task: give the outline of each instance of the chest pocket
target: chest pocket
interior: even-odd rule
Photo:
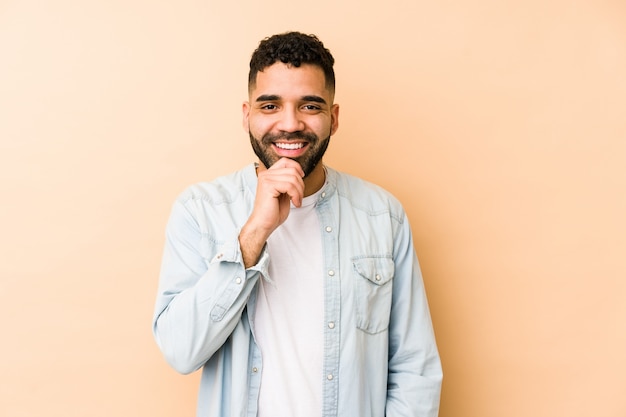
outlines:
[[[395,269],[393,260],[388,257],[366,257],[353,259],[354,272],[355,278],[355,302],[357,327],[362,330],[368,333],[378,333],[384,331],[388,328],[391,308],[393,277]]]

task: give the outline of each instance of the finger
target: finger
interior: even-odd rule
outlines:
[[[300,164],[296,161],[292,159],[284,157],[280,159],[269,168],[271,169],[292,168],[296,170],[301,178],[304,177],[304,172]]]
[[[269,169],[258,174],[258,178],[260,182],[268,181],[277,184],[283,182],[296,184],[304,190],[303,172],[299,164],[294,161],[285,163],[286,166],[276,166],[276,163]]]
[[[301,178],[293,175],[288,175],[273,179],[270,187],[274,189],[274,196],[278,197],[286,194],[296,207],[300,207],[304,193],[304,183]]]
[[[271,173],[268,171],[264,172],[263,175],[259,175],[259,185],[257,198],[263,198],[263,196],[274,199],[276,198],[287,197],[287,201],[291,200],[296,207],[300,207],[304,193],[304,180],[292,169],[281,169]]]

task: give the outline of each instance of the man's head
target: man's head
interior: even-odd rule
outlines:
[[[262,41],[252,57],[250,64],[249,87],[249,101],[243,103],[243,126],[248,133],[254,151],[266,169],[282,158],[289,158],[299,162],[305,173],[305,177],[315,173],[312,177],[323,176],[323,168],[320,162],[326,150],[331,136],[338,128],[338,105],[334,104],[334,72],[332,67],[334,60],[331,54],[315,36],[293,32],[273,36]]]
[[[303,64],[309,64],[320,67],[325,75],[326,85],[333,96],[335,91],[334,59],[331,53],[315,35],[308,35],[298,32],[288,32],[266,38],[260,42],[258,47],[254,52],[250,61],[250,68],[248,80],[248,87],[250,91],[256,84],[257,74],[277,62],[281,62],[290,66],[299,67]]]

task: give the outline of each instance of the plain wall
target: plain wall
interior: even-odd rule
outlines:
[[[187,185],[233,171],[254,160],[241,120],[249,56],[262,37],[291,29],[318,34],[336,57],[340,127],[328,150],[327,164],[385,186],[403,202],[411,220],[445,372],[441,417],[621,417],[626,415],[626,41],[626,6],[621,0],[391,1],[246,2],[117,0],[72,1],[0,0],[0,371],[0,416],[194,416],[198,375],[180,376],[166,365],[152,338],[151,323],[166,222],[173,200]]]

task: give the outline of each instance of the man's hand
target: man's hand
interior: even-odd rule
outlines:
[[[299,163],[287,158],[282,158],[267,169],[258,171],[258,180],[256,196],[253,211],[240,233],[239,240],[245,267],[248,268],[256,263],[265,244],[271,233],[288,218],[291,202],[297,207],[301,206],[304,193],[304,173]]]

